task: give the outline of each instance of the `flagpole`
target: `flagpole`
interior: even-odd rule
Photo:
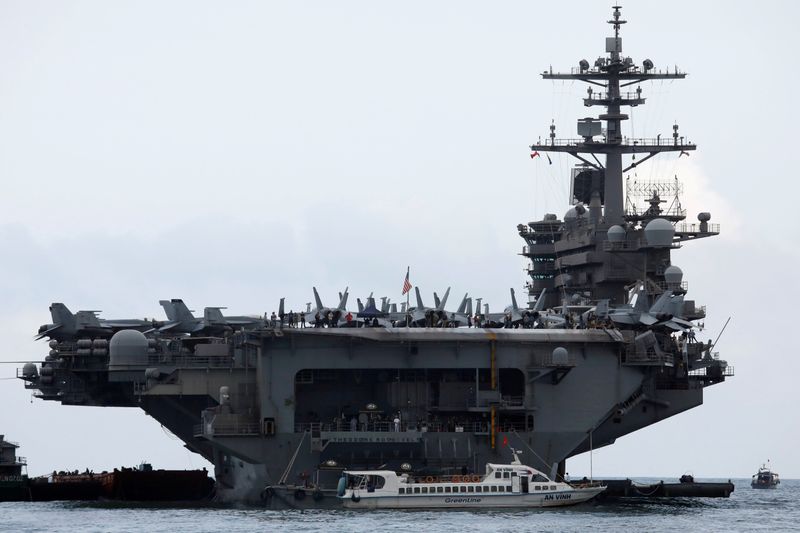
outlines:
[[[409,310],[410,292],[410,288],[406,293],[407,300],[406,303],[406,326],[408,329],[409,325],[409,317],[410,315]],[[410,266],[408,266],[407,269],[407,275],[406,279],[410,281]]]

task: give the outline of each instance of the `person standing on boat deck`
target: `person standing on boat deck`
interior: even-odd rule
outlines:
[[[357,430],[357,420],[355,416],[352,416],[351,420],[350,421],[350,431],[352,432],[356,432]]]
[[[400,422],[399,413],[397,413],[394,418],[393,423],[394,421],[394,430],[395,432],[399,432],[400,430]]]

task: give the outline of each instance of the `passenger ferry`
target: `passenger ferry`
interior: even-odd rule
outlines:
[[[344,471],[339,483],[337,494],[346,508],[363,509],[496,508],[549,507],[572,505],[588,501],[607,488],[599,483],[585,482],[573,484],[553,481],[540,471],[519,462],[518,451],[513,451],[514,459],[511,464],[499,464],[487,463],[485,475],[473,475],[417,478],[387,470]]]

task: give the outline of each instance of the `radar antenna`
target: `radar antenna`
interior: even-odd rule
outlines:
[[[567,153],[598,172],[600,179],[594,179],[596,190],[589,191],[590,198],[595,193],[603,200],[605,225],[621,224],[624,218],[623,191],[623,174],[652,157],[664,152],[687,152],[696,149],[696,145],[687,141],[679,134],[677,123],[674,127],[671,142],[666,135],[662,141],[661,134],[655,138],[634,139],[623,136],[621,129],[622,122],[630,117],[620,111],[623,106],[633,107],[646,104],[640,87],[631,92],[621,92],[622,88],[646,81],[684,79],[686,75],[675,68],[674,72],[655,70],[652,60],[645,59],[640,66],[635,65],[631,57],[622,55],[622,41],[619,28],[628,21],[621,19],[621,6],[617,5],[613,7],[613,19],[607,22],[614,27],[614,37],[606,37],[605,48],[608,57],[601,56],[592,65],[584,59],[568,73],[556,73],[551,69],[542,73],[543,79],[556,80],[575,80],[603,88],[604,92],[596,92],[590,86],[583,105],[605,107],[607,111],[596,118],[591,117],[578,120],[578,134],[581,139],[557,139],[555,133],[555,125],[551,125],[549,139],[529,146],[533,152],[560,152]],[[633,162],[626,168],[622,167],[622,155],[648,154]],[[598,155],[605,155],[605,165],[601,165]]]

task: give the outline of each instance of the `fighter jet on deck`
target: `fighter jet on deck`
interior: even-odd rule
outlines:
[[[88,310],[81,310],[74,314],[62,303],[52,303],[50,307],[51,317],[54,323],[43,325],[39,328],[36,340],[46,337],[57,340],[68,339],[80,335],[108,337],[122,329],[135,329],[141,331],[149,331],[161,325],[156,320],[136,319],[118,319],[108,320],[97,317],[100,311]]]

